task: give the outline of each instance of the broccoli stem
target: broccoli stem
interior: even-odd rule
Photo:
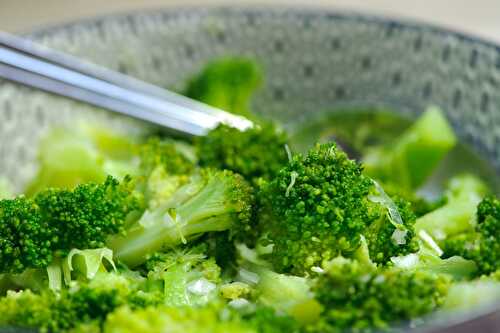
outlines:
[[[454,147],[457,141],[452,129],[440,110],[435,107],[430,107],[415,123],[398,138],[395,140],[395,144],[388,147],[377,147],[369,151],[365,157],[364,162],[366,172],[371,176],[377,179],[384,181],[389,179],[406,188],[414,189],[423,184],[446,154]]]
[[[481,199],[488,193],[488,188],[481,180],[474,176],[465,174],[452,178],[448,186],[447,197],[448,202],[443,206],[417,219],[415,226],[417,232],[424,230],[437,240],[441,240],[450,236],[463,232],[473,230],[475,221],[476,208]]]
[[[251,189],[239,176],[230,172],[222,171],[212,172],[208,171],[200,175],[194,176],[189,183],[180,188],[164,203],[158,208],[153,211],[146,211],[140,219],[127,232],[125,236],[114,237],[107,242],[119,260],[131,267],[139,265],[146,260],[148,255],[164,248],[172,247],[207,232],[214,232],[227,230],[233,227],[238,228],[235,224],[248,222],[250,206],[250,202],[252,198]]]

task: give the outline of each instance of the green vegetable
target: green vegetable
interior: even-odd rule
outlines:
[[[446,238],[474,228],[476,208],[481,199],[488,193],[488,189],[484,182],[475,176],[469,174],[465,174],[454,177],[450,180],[448,185],[446,194],[447,200],[446,204],[420,217],[417,221],[415,225],[417,232],[424,230],[436,239],[441,240]]]
[[[184,94],[189,97],[230,112],[250,118],[254,117],[249,108],[249,101],[254,92],[260,85],[262,81],[262,76],[258,67],[253,61],[241,58],[229,58],[215,61],[207,65],[203,71],[189,82]]]
[[[477,223],[474,229],[444,240],[445,255],[460,255],[467,259],[473,260],[477,265],[479,270],[478,274],[490,274],[500,269],[500,199],[493,197],[486,197],[480,203],[477,208]]]
[[[362,166],[352,160],[334,144],[323,144],[311,149],[306,156],[296,155],[289,164],[280,171],[277,177],[264,187],[262,195],[264,204],[272,215],[264,228],[273,247],[271,260],[278,271],[302,275],[310,274],[313,267],[320,266],[339,255],[351,255],[360,247],[362,235],[366,237],[372,260],[381,263],[387,262],[391,256],[418,250],[418,245],[413,239],[415,235],[413,225],[415,218],[408,205],[402,199],[398,199],[400,210],[378,184],[362,174]]]
[[[367,152],[363,162],[365,166],[367,174],[384,182],[390,180],[403,188],[414,189],[423,184],[446,154],[455,146],[457,140],[450,126],[441,111],[435,107],[429,107],[424,113],[416,122],[391,144],[384,146],[374,148]]]
[[[363,332],[369,332],[377,330],[386,330],[396,321],[408,320],[422,316],[435,310],[444,302],[450,283],[446,277],[422,272],[416,272],[394,269],[379,271],[371,271],[364,266],[355,261],[339,257],[328,263],[325,274],[319,276],[315,288],[316,298],[323,307],[323,311],[320,320],[309,327],[307,332],[341,332],[348,330]]]
[[[262,123],[262,124],[242,132],[238,130],[224,125],[220,125],[206,136],[198,138],[196,146],[201,166],[213,167],[223,169],[229,169],[242,175],[247,179],[256,183],[261,179],[269,180],[276,176],[279,170],[288,162],[287,146],[287,137],[285,133],[280,131],[271,123]]]
[[[151,210],[146,210],[139,220],[128,228],[125,235],[116,237],[109,242],[110,248],[114,250],[116,257],[130,267],[135,267],[145,261],[149,255],[164,248],[173,247],[183,243],[204,233],[231,229],[235,234],[251,230],[253,198],[253,190],[240,176],[229,171],[219,171],[207,169],[202,169],[191,177],[188,183],[178,189],[158,207]]]

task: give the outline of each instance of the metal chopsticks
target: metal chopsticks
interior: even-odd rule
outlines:
[[[0,32],[0,77],[11,81],[70,98],[159,125],[183,134],[196,136],[203,135],[221,122],[242,130],[253,126],[249,120],[226,112],[134,78],[83,61],[77,58],[42,47],[28,40]]]

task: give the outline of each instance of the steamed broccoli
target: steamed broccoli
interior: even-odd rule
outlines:
[[[189,97],[200,101],[229,112],[247,117],[252,119],[252,114],[249,109],[250,98],[254,92],[260,85],[262,80],[262,76],[258,67],[253,61],[240,58],[230,58],[216,61],[215,61],[205,67],[203,71],[189,82],[184,94]]]
[[[422,185],[434,170],[437,165],[443,158],[455,145],[457,140],[450,126],[439,108],[431,107],[408,129],[398,138],[395,139],[393,144],[381,147],[376,147],[369,150],[363,160],[367,174],[384,182],[389,181],[393,182],[404,188],[413,189],[417,188]]]
[[[198,138],[196,143],[197,151],[201,165],[205,166],[231,170],[242,175],[247,179],[257,183],[260,178],[269,180],[276,176],[279,170],[288,162],[287,143],[287,137],[285,133],[280,131],[271,123],[263,123],[260,125],[243,132],[225,125],[221,125],[209,132],[206,136]]]
[[[347,330],[366,332],[386,330],[395,322],[400,322],[420,317],[435,310],[443,303],[450,284],[449,279],[443,276],[418,271],[414,272],[396,269],[373,271],[355,261],[340,257],[333,260],[326,266],[325,273],[319,276],[318,280],[313,290],[318,301],[324,307],[320,320],[307,328],[307,332],[343,332]]]
[[[91,183],[80,185],[72,190],[50,189],[44,190],[31,199],[22,196],[14,199],[5,199],[0,201],[0,272],[19,273],[28,268],[43,268],[48,266],[52,261],[54,257],[64,255],[74,248],[88,249],[102,247],[109,235],[121,232],[129,213],[139,208],[140,202],[132,192],[130,179],[126,179],[121,183],[109,176],[102,185]]]
[[[483,199],[477,207],[477,223],[474,229],[444,240],[444,247],[445,255],[460,255],[467,259],[473,260],[478,265],[478,274],[490,274],[500,269],[500,199],[490,196]]]
[[[308,274],[314,266],[321,266],[325,262],[339,255],[351,255],[360,247],[362,234],[366,234],[370,254],[376,262],[385,262],[392,256],[417,250],[417,244],[413,241],[414,233],[413,229],[414,217],[406,203],[400,201],[401,212],[376,182],[363,175],[362,166],[352,160],[334,144],[323,144],[311,149],[306,156],[298,155],[285,167],[279,172],[278,176],[265,186],[262,194],[264,205],[272,212],[272,216],[263,228],[273,246],[271,260],[278,271],[302,275]]]
[[[146,210],[139,220],[128,228],[123,236],[118,236],[109,241],[110,248],[114,250],[116,257],[130,267],[134,267],[144,262],[150,254],[165,248],[173,247],[208,232],[230,230],[235,233],[250,231],[252,227],[253,215],[252,210],[253,200],[253,190],[240,176],[229,171],[222,171],[207,169],[203,169],[193,175],[187,183],[178,189],[158,207],[151,210]]]
[[[103,321],[110,312],[123,305],[133,306],[154,305],[146,302],[137,301],[142,298],[140,290],[134,281],[113,273],[100,275],[88,283],[78,284],[71,288],[64,290],[59,294],[54,293],[50,290],[45,290],[40,293],[34,293],[29,290],[17,291],[9,291],[6,297],[0,298],[0,325],[8,325],[20,327],[37,328],[43,331],[56,332],[66,331],[80,324],[98,320]]]

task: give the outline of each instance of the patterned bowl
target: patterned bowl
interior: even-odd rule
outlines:
[[[429,26],[360,15],[308,10],[215,8],[211,9],[188,9],[142,12],[110,16],[40,30],[28,36],[43,44],[156,84],[178,90],[188,77],[199,70],[208,60],[229,55],[241,55],[257,59],[266,72],[266,84],[253,101],[256,110],[281,122],[290,128],[319,116],[324,110],[356,106],[376,106],[393,109],[413,118],[431,103],[441,106],[463,142],[471,146],[500,173],[500,47],[484,41]],[[136,121],[121,118],[85,105],[5,82],[0,81],[0,174],[13,180],[18,190],[36,171],[37,141],[47,128],[54,125],[73,124],[77,118],[88,118],[137,131],[148,130],[148,126]]]

